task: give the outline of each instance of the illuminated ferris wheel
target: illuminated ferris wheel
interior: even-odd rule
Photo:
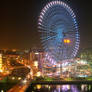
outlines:
[[[41,41],[44,49],[48,54],[46,56],[51,62],[53,61],[58,62],[63,60],[70,59],[75,57],[77,53],[78,52],[80,39],[78,29],[78,25],[76,21],[76,17],[72,9],[65,3],[61,1],[52,1],[50,2],[43,8],[39,17],[38,24],[39,32],[41,32]]]

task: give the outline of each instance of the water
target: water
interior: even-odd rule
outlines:
[[[27,91],[30,92],[92,92],[92,85],[86,84],[76,85],[72,84],[74,85],[65,85],[67,84],[63,85],[38,85],[40,84],[36,85],[31,88],[29,88],[31,89]]]

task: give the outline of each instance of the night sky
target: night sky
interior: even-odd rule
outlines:
[[[2,3],[0,0],[0,49],[5,48],[14,49],[12,48],[21,49],[28,49],[32,47],[41,47],[40,38],[39,34],[37,30],[37,25],[38,17],[40,14],[41,9],[44,7],[49,0],[2,0]],[[80,48],[85,48],[92,47],[92,5],[91,0],[62,0],[68,3],[73,9],[75,14],[76,14],[78,23],[79,24],[80,38],[81,42],[80,44]]]

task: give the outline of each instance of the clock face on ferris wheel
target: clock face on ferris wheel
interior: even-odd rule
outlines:
[[[80,37],[79,39],[78,25],[76,21],[76,17],[72,9],[65,3],[61,1],[51,1],[53,2],[49,2],[42,10],[39,17],[38,24],[39,31],[41,34],[41,40],[44,50],[49,54],[45,55],[48,57],[46,58],[49,58],[52,63],[53,61],[53,60],[57,62],[60,61],[67,59],[70,59],[75,57],[78,51],[79,47]]]

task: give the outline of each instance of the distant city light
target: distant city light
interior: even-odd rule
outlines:
[[[0,68],[0,72],[3,72],[2,68],[1,70]]]
[[[22,81],[23,84],[26,84],[27,82],[26,78],[25,80]]]
[[[34,61],[34,65],[37,69],[38,65],[38,61]]]
[[[37,77],[40,77],[41,76],[41,72],[37,72]]]
[[[84,64],[82,65],[88,64],[86,60],[80,60],[76,62],[80,63],[78,64]]]
[[[61,65],[62,64],[57,64],[57,68],[58,66],[60,69]]]
[[[18,80],[21,80],[21,77],[19,77]]]
[[[27,67],[30,69],[32,68],[28,65]]]
[[[3,72],[2,67],[2,62],[3,64],[2,59],[2,54],[0,54],[0,72]]]
[[[15,77],[12,77],[12,80],[15,80]]]
[[[16,49],[12,49],[13,52],[16,52]]]
[[[30,74],[28,74],[27,76],[28,80],[30,78]]]
[[[38,90],[41,89],[41,85],[37,85],[37,88]]]
[[[35,54],[38,55],[40,53],[36,52]]]
[[[32,70],[30,73],[31,77],[33,74]]]

